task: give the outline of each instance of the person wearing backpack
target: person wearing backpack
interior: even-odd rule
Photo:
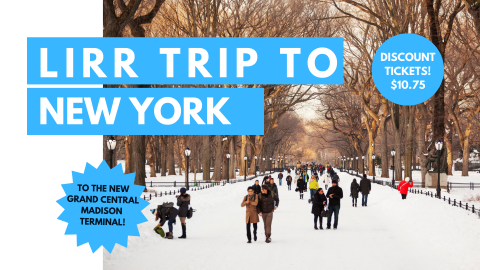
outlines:
[[[253,226],[254,241],[257,241],[257,224],[259,221],[257,209],[258,201],[258,195],[254,193],[254,191],[252,187],[248,187],[247,192],[248,190],[248,195],[246,195],[242,201],[241,206],[242,207],[246,207],[246,222],[247,236],[248,242],[246,243],[251,243],[251,232],[250,225],[252,222]]]
[[[288,189],[289,190],[291,190],[292,178],[290,174],[286,177],[286,178]]]
[[[351,184],[351,190],[350,195],[352,198],[352,207],[357,207],[357,203],[359,188],[359,184],[357,183],[355,178],[354,178]]]
[[[264,223],[264,227],[266,238],[265,242],[270,244],[271,240],[271,228],[273,217],[273,213],[279,205],[279,199],[277,195],[271,191],[269,189],[267,185],[262,185],[261,193],[258,197],[257,211],[262,218]]]
[[[278,175],[279,181],[279,182],[280,187],[282,184],[283,174],[281,171]]]
[[[179,208],[179,215],[182,227],[182,234],[183,235],[178,238],[186,239],[186,220],[188,213],[188,209],[190,202],[190,195],[186,194],[186,188],[181,188],[180,191],[181,195],[177,196],[177,205]]]
[[[179,214],[179,210],[177,208],[173,207],[173,203],[165,203],[161,205],[158,205],[156,210],[152,213],[155,215],[155,221],[156,221],[160,220],[158,226],[161,228],[168,220],[168,225],[169,231],[165,236],[165,238],[169,239],[173,239],[173,224],[174,224],[176,220],[176,216]]]
[[[312,202],[312,214],[314,214],[314,230],[318,230],[317,224],[317,220],[320,219],[320,230],[324,230],[322,224],[323,220],[322,213],[327,205],[327,199],[322,189],[320,187],[315,193],[314,198]]]

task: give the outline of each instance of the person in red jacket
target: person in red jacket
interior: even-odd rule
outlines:
[[[399,190],[402,197],[402,199],[406,199],[406,197],[408,193],[408,188],[409,188],[413,187],[413,183],[411,179],[409,177],[405,177],[407,178],[399,183],[401,184],[398,185],[398,190]]]

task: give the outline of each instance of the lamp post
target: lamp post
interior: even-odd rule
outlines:
[[[265,157],[263,157],[262,160],[263,160],[263,164],[264,168],[263,172],[265,175]]]
[[[375,154],[372,154],[372,171],[373,181],[375,181]]]
[[[256,165],[257,161],[257,157],[255,154],[254,159],[255,161],[254,166],[255,164],[254,168],[254,170],[255,174],[254,172],[255,178],[257,176]]]
[[[229,154],[231,153],[227,153],[226,155],[227,161],[227,183],[229,183],[229,160],[231,155]]]
[[[111,137],[107,140],[106,145],[107,143],[107,147],[110,152],[110,159],[111,157],[110,164],[110,168],[112,168],[114,167],[113,160],[113,154],[116,147],[116,141],[112,134]]]
[[[441,198],[440,178],[440,160],[441,152],[443,147],[443,143],[442,140],[438,139],[435,144],[437,155],[437,168],[438,172],[437,187],[437,194],[438,198]]]
[[[191,150],[187,147],[185,150],[186,162],[187,160],[186,165],[186,189],[189,190],[189,157],[191,153]]]
[[[358,166],[359,168],[358,155],[356,158],[356,167],[355,165],[356,169],[356,174],[358,177]]]
[[[365,157],[366,156],[362,155],[362,173],[365,174],[365,168],[364,163]]]
[[[268,158],[270,159],[270,165],[271,169],[270,167],[270,173],[272,173],[272,157]]]
[[[276,170],[277,173],[280,169],[280,159],[277,159]]]
[[[247,169],[247,156],[244,156],[244,167],[245,165],[244,174],[244,181],[246,181]]]
[[[392,188],[394,188],[395,182],[395,156],[396,152],[395,149],[392,149],[391,153],[392,157],[392,162],[393,168],[392,173],[393,171],[392,176]]]

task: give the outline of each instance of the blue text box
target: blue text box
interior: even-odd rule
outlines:
[[[343,38],[336,38],[27,38],[28,84],[343,84]],[[131,50],[134,56],[133,62],[129,65],[137,77],[131,77],[124,69],[120,69],[119,77],[115,77],[115,48]],[[103,59],[98,66],[105,76],[97,75],[92,68],[88,68],[91,77],[85,77],[84,48],[94,48],[101,52]],[[199,69],[195,68],[195,77],[190,77],[189,70],[194,60],[200,61],[201,53],[195,54],[194,49],[203,49],[208,55],[208,60],[203,66],[211,77],[204,77]],[[172,54],[173,68],[169,69],[171,78],[167,73],[167,54],[160,54],[160,48],[167,49],[178,48],[181,54]],[[238,67],[237,64],[242,61],[249,62],[251,49],[255,52],[257,60],[252,66]],[[117,64],[128,59],[128,54],[118,51]],[[286,63],[291,55],[292,70],[290,75]],[[44,56],[44,65],[42,70],[41,53],[42,48],[46,49]],[[90,62],[96,60],[96,55],[88,53]],[[225,57],[221,58],[221,47],[226,49]],[[67,57],[67,48],[71,48],[71,57]],[[335,68],[331,69],[333,65],[333,59],[337,60]],[[243,77],[239,77],[239,70],[243,70]],[[193,58],[189,60],[190,50]],[[42,71],[44,76],[57,76],[55,77],[42,77]],[[243,57],[236,61],[239,54]],[[331,52],[330,57],[325,51]],[[285,50],[291,50],[289,55]],[[245,48],[245,54],[241,54]]]
[[[189,88],[80,88],[56,89],[27,89],[27,135],[100,135],[104,134],[121,135],[125,134],[140,135],[237,135],[243,134],[264,135],[264,94],[262,88],[205,88],[199,89]],[[159,101],[176,100],[180,106],[180,114],[177,121],[173,123],[165,123],[161,121],[174,121],[169,119],[175,119],[174,107],[173,103],[166,102],[163,106],[158,105],[158,111],[165,120],[159,121],[156,113],[155,106]],[[197,113],[198,117],[188,116],[190,124],[185,124],[185,100],[195,101],[190,103],[190,108],[195,109],[201,103],[202,109]],[[151,98],[151,102],[144,112],[143,125],[138,112],[130,98],[137,101],[138,105],[146,104],[147,99]],[[98,110],[101,98],[103,98],[109,117],[104,114],[100,114]],[[111,111],[117,97],[118,105],[116,115]],[[220,119],[222,114],[229,124]],[[63,113],[60,113],[59,107],[63,107]],[[220,107],[222,99],[226,101]],[[63,106],[58,105],[59,100]]]

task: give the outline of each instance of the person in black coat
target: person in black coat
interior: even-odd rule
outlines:
[[[292,178],[291,174],[290,176],[289,174],[286,178],[288,189],[289,190],[291,190]]]
[[[328,210],[329,208],[329,213],[327,221],[327,229],[330,229],[331,225],[331,219],[333,214],[335,214],[334,227],[334,229],[337,229],[338,223],[338,218],[340,207],[340,201],[343,197],[343,192],[342,188],[339,187],[338,184],[337,180],[333,180],[332,183],[332,187],[330,187],[327,193],[327,197],[329,201]]]
[[[303,193],[305,189],[305,187],[306,185],[302,175],[300,175],[299,179],[297,181],[297,189],[299,193],[300,191],[300,199],[304,200],[303,199]]]
[[[168,225],[169,231],[166,236],[167,239],[172,239],[173,237],[173,225],[176,221],[176,217],[179,213],[178,209],[172,206],[173,207],[165,207],[162,205],[158,205],[156,210],[153,212],[155,216],[155,221],[159,221],[159,222],[158,226],[162,227],[168,220]],[[173,203],[170,204],[173,205]]]
[[[350,191],[351,191],[350,195],[352,198],[352,206],[355,207],[357,206],[357,202],[359,189],[359,185],[356,180],[355,178],[354,178],[351,184]]]
[[[314,214],[314,229],[318,231],[317,223],[317,219],[320,219],[320,230],[323,230],[322,222],[323,221],[322,214],[322,213],[327,205],[327,199],[323,192],[322,188],[319,188],[315,194],[314,197],[312,204],[312,214]]]
[[[254,191],[255,194],[260,194],[261,190],[261,185],[260,187],[259,182],[260,181],[256,180],[254,185],[252,187]]]
[[[359,189],[362,194],[362,207],[366,207],[367,206],[367,202],[368,196],[371,190],[371,184],[370,179],[369,181],[364,173],[362,180],[360,182]]]
[[[276,184],[275,185],[274,180],[273,178],[270,179],[270,183],[265,184],[268,186],[269,190],[270,190],[275,193],[275,195],[279,196],[278,192],[278,188]]]
[[[257,212],[262,218],[264,223],[264,227],[266,238],[266,242],[269,243],[271,242],[271,226],[273,218],[273,212],[278,208],[279,204],[279,198],[274,192],[270,191],[267,185],[263,185],[262,188],[261,193],[258,197]]]
[[[186,194],[186,188],[181,188],[180,191],[181,195],[177,196],[177,206],[179,206],[179,215],[182,227],[182,236],[178,237],[185,239],[186,237],[186,218],[188,214],[188,207],[190,203],[190,195]]]

